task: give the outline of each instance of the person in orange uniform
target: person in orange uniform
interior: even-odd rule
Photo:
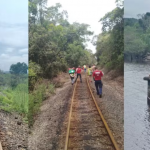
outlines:
[[[77,77],[76,78],[75,83],[79,75],[80,77],[80,82],[82,83],[81,71],[82,71],[81,67],[79,66],[80,67],[76,68]]]
[[[93,78],[95,82],[95,86],[97,91],[97,96],[98,94],[101,99],[102,97],[102,84],[103,86],[101,79],[102,76],[103,78],[104,73],[100,70],[97,69],[97,67],[95,67],[95,71],[93,73]]]

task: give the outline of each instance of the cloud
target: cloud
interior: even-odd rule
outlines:
[[[28,1],[12,0],[10,1],[1,1],[0,4],[0,15],[1,19],[0,24],[0,69],[5,70],[3,71],[8,71],[12,63],[13,64],[19,62],[23,62],[28,63]]]
[[[17,27],[11,28],[1,28],[0,26],[0,32],[1,34],[0,39],[0,43],[2,43],[9,46],[14,47],[27,46],[28,44],[28,29],[27,27],[23,27],[22,29]]]
[[[28,53],[28,49],[26,48],[24,49],[19,50],[19,53]]]
[[[14,48],[8,48],[7,47],[6,52],[13,52]]]
[[[11,23],[1,22],[0,20],[0,27],[3,28],[17,28],[15,27],[20,28],[27,27],[27,23]]]
[[[124,17],[129,18],[137,18],[137,15],[140,14],[145,14],[146,12],[150,12],[150,1],[148,0],[125,0],[124,3]]]
[[[4,59],[2,58],[9,58],[9,55],[7,54],[1,54],[0,57],[0,58]]]

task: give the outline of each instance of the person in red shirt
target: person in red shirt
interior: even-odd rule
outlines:
[[[80,82],[82,83],[81,71],[82,71],[81,67],[79,66],[80,67],[76,68],[77,77],[76,78],[75,83],[79,75],[80,77]]]
[[[93,73],[93,78],[95,82],[95,86],[97,91],[97,96],[98,94],[101,99],[102,96],[102,84],[103,86],[101,79],[102,76],[103,78],[104,73],[100,70],[97,69],[97,67],[95,67],[95,71]]]

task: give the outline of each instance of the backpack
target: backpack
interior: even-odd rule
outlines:
[[[91,68],[88,68],[88,75],[92,75],[92,73]]]
[[[75,72],[75,70],[71,69],[70,71],[69,69],[69,74],[74,74]]]

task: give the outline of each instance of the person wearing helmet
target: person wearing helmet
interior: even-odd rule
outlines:
[[[69,73],[71,80],[72,85],[73,85],[75,76],[75,72],[74,68],[70,68]]]
[[[103,86],[101,79],[102,76],[103,78],[104,73],[100,70],[97,69],[97,67],[95,67],[95,71],[93,73],[93,78],[95,82],[95,86],[97,91],[97,96],[98,94],[101,99],[102,96],[102,84]]]
[[[81,71],[82,71],[81,67],[79,66],[80,67],[76,68],[77,77],[76,78],[75,83],[79,75],[80,77],[80,82],[82,83]]]

